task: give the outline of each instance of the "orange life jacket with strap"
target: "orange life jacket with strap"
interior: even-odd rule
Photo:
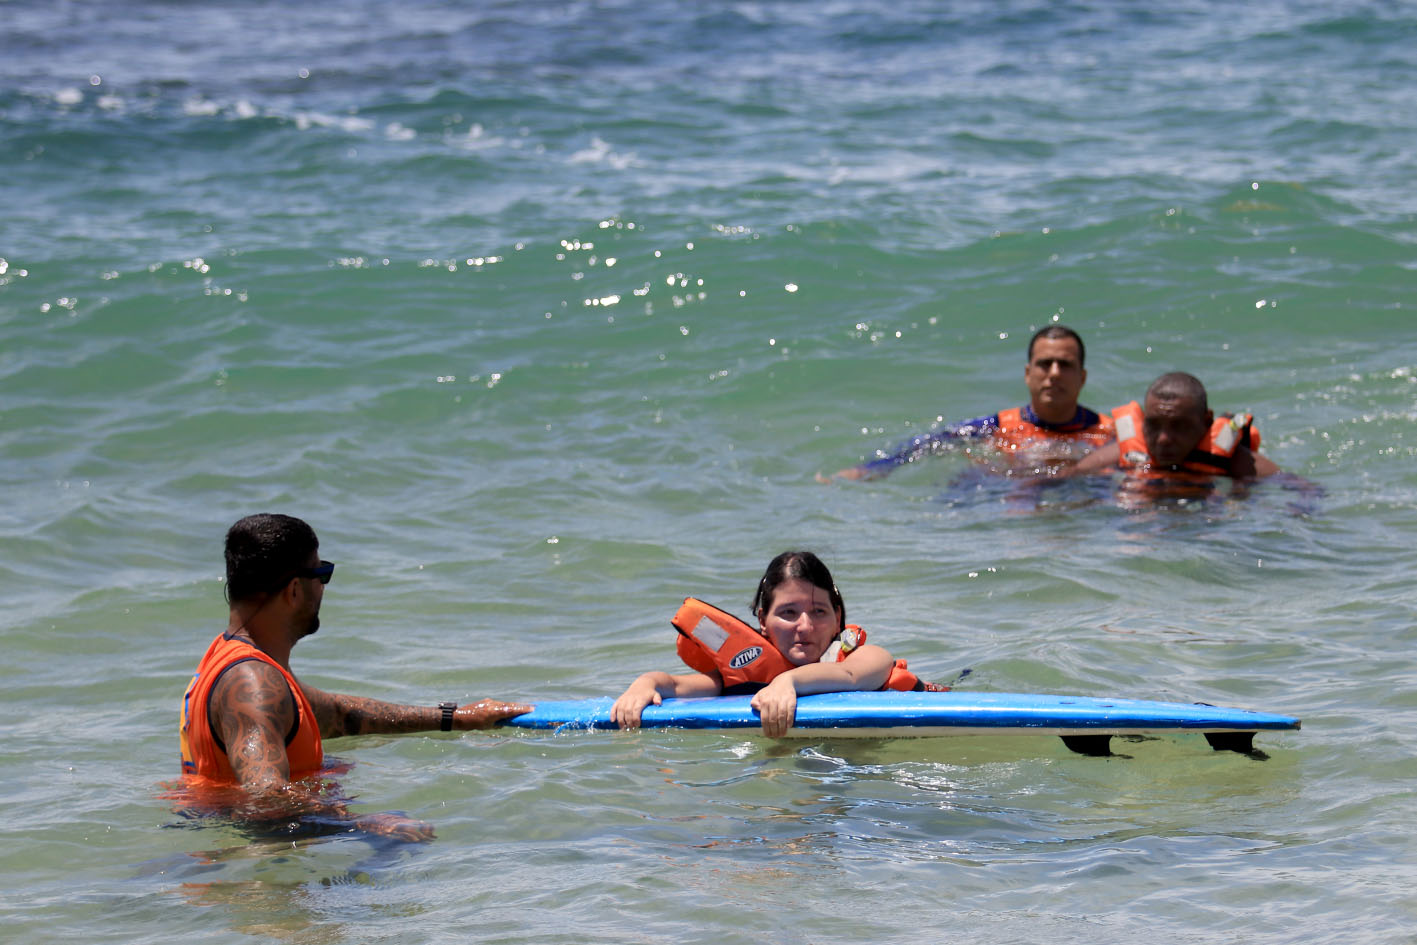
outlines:
[[[678,632],[677,653],[686,665],[699,672],[721,677],[725,694],[751,687],[760,688],[781,674],[796,667],[762,634],[735,616],[695,598],[688,598],[670,621]],[[848,625],[834,644],[823,656],[822,662],[843,661],[851,651],[865,642],[865,631],[854,625]],[[896,660],[883,688],[910,691],[941,688],[923,682],[908,670],[906,660]]]
[[[1237,449],[1243,445],[1253,452],[1259,449],[1261,437],[1258,430],[1253,427],[1253,416],[1248,413],[1227,414],[1218,415],[1201,441],[1180,466],[1183,471],[1211,475],[1225,475],[1230,474]],[[1143,434],[1144,413],[1140,405],[1134,401],[1113,411],[1119,448],[1119,468],[1147,468],[1152,462]]]
[[[222,783],[233,783],[237,780],[226,753],[211,725],[208,706],[212,689],[225,671],[235,664],[247,660],[258,660],[274,666],[283,676],[295,702],[297,713],[295,726],[285,739],[290,780],[298,780],[320,771],[323,766],[323,753],[319,730],[313,708],[294,677],[269,656],[243,639],[229,638],[224,631],[213,640],[188,686],[180,707],[179,730],[182,775],[200,776]]]
[[[1064,425],[1042,426],[1033,419],[1031,409],[1025,413],[1025,408],[1016,407],[1000,411],[997,415],[998,428],[991,433],[997,445],[1002,449],[1016,451],[1026,444],[1043,440],[1059,440],[1084,443],[1097,447],[1111,440],[1114,434],[1113,420],[1110,416],[1094,414],[1085,408],[1079,408],[1079,414],[1083,421]]]

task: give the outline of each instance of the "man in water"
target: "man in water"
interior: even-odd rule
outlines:
[[[971,420],[910,439],[888,454],[878,452],[878,458],[840,471],[831,478],[870,479],[884,477],[896,468],[956,440],[987,439],[1009,459],[1018,459],[1051,474],[1087,452],[1113,439],[1112,419],[1081,406],[1077,401],[1086,380],[1084,341],[1073,329],[1055,323],[1038,330],[1029,341],[1024,377],[1030,396],[1030,404]]]
[[[317,536],[307,523],[286,515],[260,514],[239,519],[225,535],[226,593],[230,609],[228,628],[213,640],[185,694],[181,709],[182,773],[211,783],[240,786],[248,797],[240,812],[250,820],[267,821],[312,815],[348,820],[344,807],[301,781],[320,772],[324,763],[322,739],[350,735],[483,728],[530,710],[530,706],[485,700],[463,707],[447,701],[436,708],[396,704],[361,697],[325,692],[296,680],[289,666],[290,652],[297,641],[317,631],[324,588],[333,575],[334,565],[319,558]],[[430,826],[389,813],[357,818],[359,827],[412,839],[432,837]]]
[[[1248,414],[1222,417],[1218,422],[1208,406],[1206,391],[1200,381],[1190,374],[1175,372],[1159,376],[1146,391],[1143,408],[1134,402],[1113,411],[1117,440],[1084,457],[1069,471],[1073,474],[1095,473],[1115,467],[1174,481],[1221,475],[1239,480],[1266,477],[1281,471],[1277,465],[1257,451],[1259,440]]]

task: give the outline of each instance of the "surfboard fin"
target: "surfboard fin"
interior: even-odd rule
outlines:
[[[1248,755],[1256,753],[1253,744],[1254,732],[1237,732],[1207,732],[1203,734],[1212,748],[1217,751],[1232,751]]]
[[[1111,735],[1062,735],[1061,738],[1067,748],[1079,754],[1096,757],[1106,757],[1111,755],[1110,744]]]

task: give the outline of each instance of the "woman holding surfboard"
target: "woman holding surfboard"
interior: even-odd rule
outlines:
[[[690,598],[672,620],[679,633],[678,655],[697,672],[679,675],[654,670],[638,677],[614,703],[610,717],[622,729],[638,729],[644,707],[671,698],[705,697],[753,692],[752,707],[760,714],[764,736],[781,737],[793,726],[798,696],[824,692],[940,688],[921,682],[883,648],[865,642],[865,631],[846,624],[844,603],[825,564],[813,552],[788,551],[771,560],[750,606],[759,623],[756,630],[727,613]]]

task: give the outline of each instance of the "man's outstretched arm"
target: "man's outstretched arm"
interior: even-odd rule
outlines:
[[[365,697],[326,692],[302,683],[302,690],[313,707],[323,738],[370,734],[392,734],[440,730],[442,723],[441,708],[398,704]],[[531,711],[531,705],[482,699],[476,702],[459,706],[453,714],[451,725],[454,730],[486,729],[506,719]]]
[[[829,477],[819,473],[815,476],[819,482],[829,482],[834,479],[867,480],[883,478],[900,466],[910,463],[924,455],[940,451],[953,441],[982,437],[994,431],[998,426],[997,414],[970,420],[927,433],[920,434],[898,445],[889,454],[878,450],[876,458],[838,471]]]
[[[1081,475],[1099,474],[1111,472],[1120,460],[1120,445],[1114,441],[1102,446],[1084,456],[1074,464],[1064,469],[1058,474],[1062,477]]]
[[[1253,452],[1242,446],[1237,450],[1236,459],[1237,489],[1243,480],[1264,479],[1285,489],[1298,494],[1298,498],[1289,503],[1290,510],[1299,515],[1311,515],[1317,513],[1319,501],[1325,494],[1322,486],[1297,474],[1285,471],[1263,454]]]

